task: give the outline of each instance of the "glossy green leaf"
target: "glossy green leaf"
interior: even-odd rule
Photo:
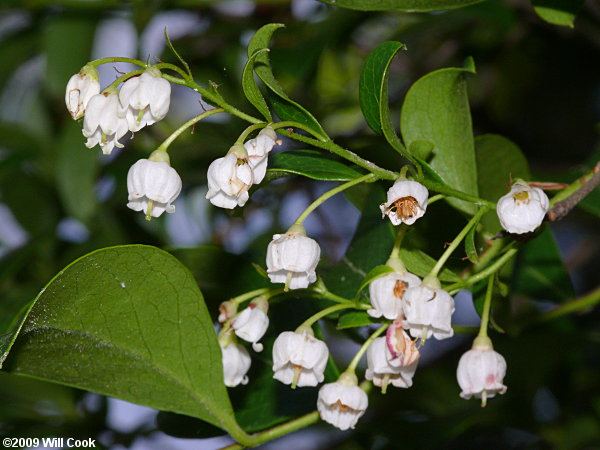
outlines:
[[[574,20],[577,14],[583,5],[584,0],[532,0],[532,5],[537,15],[545,21],[554,25],[573,27]]]
[[[408,271],[422,277],[428,275],[432,268],[435,266],[436,260],[431,257],[421,250],[409,246],[410,244],[406,243],[405,246],[400,249],[400,256]],[[450,282],[454,282],[461,281],[459,277],[449,269],[443,268],[438,277],[441,281]]]
[[[433,151],[435,146],[432,142],[421,140],[417,140],[410,143],[409,153],[415,156],[421,160],[427,160]]]
[[[2,361],[7,357],[4,368],[12,372],[89,390],[155,408],[194,416],[240,435],[223,381],[220,351],[213,326],[200,292],[190,272],[174,257],[154,247],[133,245],[102,249],[84,256],[64,269],[45,287],[32,304],[18,332],[2,345]]]
[[[248,46],[248,57],[251,58],[258,52],[254,59],[254,70],[270,91],[273,94],[269,96],[273,109],[278,116],[283,120],[295,121],[303,124],[310,128],[317,135],[323,139],[327,139],[327,135],[318,122],[310,112],[294,101],[289,98],[274,76],[270,63],[269,52],[263,50],[270,48],[268,47],[272,36],[275,31],[285,25],[275,23],[265,25],[258,30],[251,40]]]
[[[405,145],[409,148],[414,141],[428,141],[434,145],[433,155],[429,165],[449,186],[468,194],[477,196],[477,175],[471,119],[467,95],[466,74],[472,72],[459,68],[448,68],[435,71],[426,75],[415,82],[406,95],[402,109],[401,120],[401,130]],[[473,204],[453,199],[449,199],[450,203],[461,210],[473,214],[476,208]]]
[[[393,11],[422,12],[444,10],[458,8],[477,3],[484,0],[318,0],[320,1],[338,7],[364,11]]]
[[[354,311],[341,315],[338,321],[336,328],[339,330],[364,326],[375,324],[381,322],[376,319],[370,316],[367,312],[361,311]]]
[[[527,180],[531,178],[527,160],[517,145],[508,139],[500,135],[486,134],[475,138],[475,147],[477,164],[479,193],[482,198],[495,202],[509,191],[511,179],[521,178]],[[490,211],[483,217],[482,222],[485,229],[494,234],[499,231],[501,227],[495,211]]]
[[[262,50],[258,50],[250,56],[244,68],[242,76],[242,87],[245,95],[248,100],[265,118],[269,123],[273,120],[265,100],[256,83],[254,76],[254,64],[255,58],[263,52],[269,51],[267,48]]]
[[[357,297],[363,289],[370,284],[373,280],[386,274],[391,272],[395,272],[393,268],[386,265],[378,265],[371,270],[365,277],[357,290],[356,295]]]
[[[340,162],[324,156],[322,152],[311,150],[293,150],[276,154],[270,158],[268,172],[274,174],[283,172],[289,174],[293,174],[305,176],[312,179],[328,181],[348,181],[362,176],[362,174]]]

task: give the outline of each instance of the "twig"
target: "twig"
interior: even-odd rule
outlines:
[[[593,175],[589,178],[580,180],[581,186],[575,192],[565,199],[556,203],[547,215],[550,221],[556,221],[561,219],[567,215],[579,202],[600,184],[600,162],[596,164],[593,170]]]

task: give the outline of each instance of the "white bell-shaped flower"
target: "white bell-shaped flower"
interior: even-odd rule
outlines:
[[[264,298],[257,298],[250,303],[247,308],[233,318],[231,324],[237,336],[247,341],[252,343],[253,349],[258,352],[263,351],[263,345],[258,342],[264,335],[269,326],[269,319],[267,315],[268,303]]]
[[[402,367],[409,366],[417,362],[420,357],[416,342],[412,340],[404,330],[402,326],[403,325],[401,320],[395,320],[388,328],[386,331],[386,341],[387,349],[386,356],[391,366],[396,367]]]
[[[284,234],[275,234],[267,249],[267,255],[266,259],[268,275],[272,283],[285,283],[289,289],[307,288],[308,285],[316,281],[316,274],[315,270],[320,258],[320,248],[318,244],[315,240],[308,237],[302,232],[289,231]]]
[[[357,384],[356,376],[353,374],[343,373],[337,382],[325,384],[320,389],[318,395],[317,406],[321,419],[342,430],[346,430],[354,427],[359,419],[364,413],[368,406],[368,396]]]
[[[231,342],[225,346],[221,344],[223,372],[225,385],[229,387],[234,387],[240,384],[247,384],[248,380],[247,373],[251,365],[251,359],[247,350],[241,345],[235,342]]]
[[[374,308],[367,311],[369,315],[378,318],[382,316],[390,320],[394,320],[400,317],[403,310],[402,306],[404,294],[408,288],[420,286],[421,282],[419,277],[406,271],[402,272],[397,271],[378,277],[369,284],[370,301]]]
[[[429,193],[426,187],[418,182],[402,178],[397,180],[391,188],[387,192],[387,202],[379,206],[382,212],[382,217],[387,215],[394,226],[403,223],[410,225],[425,214],[427,206]]]
[[[324,380],[324,372],[329,354],[328,348],[324,342],[315,338],[310,329],[307,329],[300,332],[283,332],[276,339],[273,346],[273,362],[274,378],[285,384],[291,385],[292,388],[306,386],[315,386]]]
[[[391,384],[396,387],[404,388],[408,388],[412,386],[413,382],[412,380],[418,364],[418,357],[414,358],[409,364],[409,359],[405,360],[408,364],[404,365],[392,365],[390,362],[393,358],[387,344],[386,336],[375,339],[367,351],[367,359],[368,367],[365,374],[366,380],[372,380],[374,385],[382,388],[382,392],[385,393],[388,385]]]
[[[130,169],[127,176],[127,185],[129,194],[127,207],[135,211],[143,211],[148,221],[152,217],[159,217],[164,212],[173,213],[176,207],[172,204],[181,191],[182,182],[176,170],[170,167],[168,154],[161,150],[157,150],[147,159],[138,160]]]
[[[119,115],[119,100],[116,91],[112,92],[105,92],[92,96],[87,104],[84,117],[83,134],[87,139],[86,146],[91,148],[99,144],[104,154],[109,155],[115,146],[121,148],[124,146],[118,142],[128,131],[127,121]]]
[[[510,233],[521,234],[531,232],[540,226],[549,208],[549,199],[542,189],[530,187],[524,183],[518,182],[511,187],[511,191],[499,199],[497,203],[497,214],[500,222],[503,228]]]
[[[120,91],[119,97],[121,106],[121,115],[125,116],[130,131],[136,132],[147,125],[151,125],[158,121],[162,120],[168,112],[170,104],[171,87],[169,82],[162,78],[160,70],[151,67],[139,76],[133,77],[127,80],[123,85]]]
[[[404,296],[403,310],[405,318],[404,327],[409,329],[411,336],[425,340],[433,335],[437,340],[448,338],[453,336],[454,332],[451,325],[451,317],[455,309],[454,300],[444,289],[437,289],[423,284],[417,287],[408,289]]]
[[[260,131],[256,138],[251,139],[245,142],[244,145],[248,155],[248,162],[253,169],[254,179],[254,183],[257,184],[263,180],[267,170],[268,154],[276,143],[277,138],[274,130],[270,127],[266,127]]]
[[[497,393],[504,394],[507,389],[503,382],[507,367],[504,357],[498,353],[494,351],[489,338],[477,338],[472,348],[461,356],[457,369],[457,380],[462,391],[459,395],[466,400],[472,397],[481,398],[483,407],[488,399],[494,397]]]
[[[65,96],[65,102],[68,110],[72,117],[76,120],[82,117],[91,98],[100,93],[100,84],[98,78],[98,71],[92,66],[85,65],[80,72],[71,77],[67,84]]]
[[[218,207],[229,209],[233,209],[237,206],[244,206],[249,198],[248,191],[254,182],[253,173],[252,169],[247,160],[247,156],[242,146],[234,146],[226,156],[215,160],[209,166],[207,175],[208,181],[208,190],[206,197],[212,204]]]

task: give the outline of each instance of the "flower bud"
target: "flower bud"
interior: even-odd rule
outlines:
[[[91,98],[100,93],[100,85],[98,79],[98,71],[92,66],[84,66],[80,72],[72,76],[68,82],[65,95],[65,103],[72,117],[76,120],[82,117]]]
[[[270,127],[266,127],[260,131],[256,138],[251,139],[244,143],[244,148],[246,149],[248,156],[248,162],[253,169],[254,183],[257,184],[263,180],[266,173],[267,168],[268,154],[276,143],[276,132]]]
[[[84,116],[83,135],[88,139],[85,145],[89,148],[99,144],[104,154],[109,155],[115,146],[121,148],[124,146],[117,141],[124,136],[128,131],[127,123],[125,119],[119,115],[119,100],[116,92],[103,92],[103,93],[92,96],[87,105]]]
[[[307,288],[309,284],[313,283],[316,279],[316,267],[319,261],[320,255],[320,248],[317,242],[301,233],[293,232],[289,232],[284,234],[277,234],[273,235],[273,240],[268,244],[266,261],[268,275],[272,283],[284,283],[291,289]]]
[[[130,131],[136,132],[147,125],[151,125],[165,117],[169,109],[170,103],[171,86],[169,82],[162,78],[160,70],[151,67],[139,76],[129,78],[123,85],[120,91],[119,96],[121,107],[121,115],[125,117]]]
[[[428,191],[426,187],[420,183],[402,178],[397,180],[391,188],[387,192],[387,202],[379,206],[382,212],[382,217],[387,215],[394,226],[403,223],[411,225],[418,219],[424,215],[427,207],[428,199]]]
[[[229,387],[234,387],[240,384],[247,384],[248,380],[247,373],[251,364],[251,359],[246,349],[242,346],[234,342],[232,342],[225,346],[221,343],[222,358],[222,362],[224,374],[224,384]]]
[[[457,380],[462,390],[460,396],[465,399],[469,399],[473,396],[482,400],[482,406],[486,406],[487,398],[493,398],[497,393],[502,394],[506,392],[507,387],[502,383],[506,372],[506,362],[503,356],[493,350],[491,343],[487,338],[483,338],[483,344],[480,344],[481,338],[477,338],[472,349],[463,354],[460,359],[457,369]]]
[[[368,406],[368,396],[357,384],[356,376],[351,377],[346,374],[342,374],[337,382],[325,384],[320,389],[318,395],[317,406],[321,419],[342,430],[346,430],[354,427],[359,419],[364,413]]]
[[[370,301],[374,308],[367,311],[369,315],[378,318],[383,316],[387,319],[392,320],[399,318],[402,314],[402,305],[404,294],[409,287],[415,287],[421,285],[421,280],[417,276],[407,272],[393,272],[377,278],[370,283],[369,287]]]
[[[215,206],[228,209],[232,209],[238,206],[243,206],[249,198],[248,190],[254,182],[252,169],[246,158],[239,157],[236,153],[232,152],[223,157],[217,159],[210,164],[207,175],[208,181],[208,190],[206,197]]]
[[[455,309],[454,300],[445,290],[432,288],[424,283],[417,287],[410,288],[405,292],[403,307],[403,311],[405,318],[404,327],[409,329],[411,336],[425,340],[433,335],[438,340],[452,337],[454,332],[451,325],[451,317]]]
[[[274,378],[285,384],[291,384],[292,388],[306,386],[315,386],[324,380],[324,372],[329,354],[328,348],[324,342],[319,340],[314,337],[311,330],[304,330],[301,332],[283,332],[276,338],[273,348],[273,362]]]
[[[266,313],[268,309],[268,302],[263,298],[259,297],[250,303],[246,309],[233,318],[232,322],[232,326],[237,336],[247,341],[252,343],[253,349],[258,352],[263,351],[263,345],[257,342],[264,336],[269,324],[269,319]]]
[[[176,199],[180,192],[182,187],[182,182],[177,172],[165,161],[155,161],[151,159],[142,159],[137,161],[130,169],[127,176],[127,185],[129,194],[127,207],[135,211],[143,211],[149,221],[151,217],[159,217],[163,212],[172,213],[175,211],[175,206],[170,204]]]
[[[497,203],[497,214],[500,222],[503,228],[510,233],[521,234],[531,232],[540,226],[549,208],[549,200],[545,193],[539,188],[533,188],[522,182],[517,182],[511,187],[511,191],[507,194],[499,199]]]
[[[230,301],[224,301],[219,306],[219,313],[218,320],[220,323],[224,323],[232,319],[236,315],[237,311],[237,303]]]
[[[366,380],[372,380],[374,385],[382,388],[382,392],[385,393],[389,384],[391,384],[396,387],[405,388],[411,387],[413,383],[412,379],[417,368],[419,357],[416,346],[410,356],[403,358],[402,362],[408,363],[404,365],[397,363],[401,360],[398,357],[394,362],[394,366],[390,361],[394,359],[387,342],[386,336],[375,339],[367,351],[367,359],[368,367],[365,374]],[[393,350],[397,353],[397,348]]]

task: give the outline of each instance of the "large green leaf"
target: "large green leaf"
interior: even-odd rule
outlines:
[[[500,135],[486,134],[475,138],[475,146],[477,165],[479,194],[483,198],[494,202],[507,193],[509,189],[511,179],[521,178],[526,180],[530,179],[530,174],[528,162],[518,146],[508,139]],[[485,229],[492,233],[498,232],[501,228],[495,211],[489,211],[482,219],[482,223]]]
[[[154,247],[133,245],[102,249],[80,258],[60,272],[42,291],[32,303],[24,320],[17,329],[0,347],[3,360],[7,357],[4,368],[12,372],[93,391],[155,408],[194,416],[225,429],[234,434],[240,434],[223,381],[221,355],[212,323],[200,292],[190,272],[173,256]]]
[[[450,187],[472,195],[477,195],[477,175],[471,119],[467,95],[466,74],[471,73],[468,69],[448,68],[435,71],[426,75],[415,82],[406,95],[402,109],[401,122],[401,130],[405,145],[409,148],[414,141],[428,141],[434,145],[433,156],[430,162],[431,167]],[[468,213],[475,213],[476,207],[472,204],[451,198],[450,204]]]
[[[258,76],[265,84],[272,94],[269,97],[273,108],[277,115],[283,120],[295,121],[303,124],[312,130],[318,136],[322,139],[327,139],[327,135],[313,115],[300,105],[289,98],[275,78],[271,68],[268,52],[263,50],[268,49],[271,38],[274,32],[285,25],[276,23],[265,25],[258,30],[251,40],[248,46],[248,55],[249,59],[254,58],[254,69]]]
[[[340,162],[329,158],[325,156],[321,152],[313,150],[294,150],[276,154],[272,156],[269,162],[269,167],[268,172],[274,175],[283,172],[287,174],[293,174],[305,176],[312,179],[328,181],[348,181],[362,176],[362,174]]]
[[[344,8],[366,11],[384,11],[391,10],[413,12],[421,12],[443,10],[458,8],[462,7],[483,1],[484,0],[318,0],[324,3]]]
[[[555,25],[573,27],[573,23],[576,16],[583,4],[585,0],[532,0],[532,4],[538,16],[547,22]]]

